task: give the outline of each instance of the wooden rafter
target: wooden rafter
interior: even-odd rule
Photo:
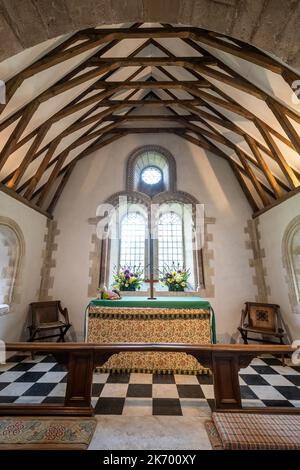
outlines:
[[[76,163],[93,151],[130,133],[173,133],[212,152],[228,161],[254,211],[258,210],[256,200],[260,199],[264,208],[272,204],[273,199],[279,201],[285,197],[284,190],[293,192],[299,187],[300,173],[290,165],[277,143],[276,139],[300,154],[300,136],[290,120],[300,123],[300,115],[276,97],[272,96],[227,65],[220,54],[213,55],[212,48],[253,63],[282,76],[290,84],[299,76],[282,64],[253,47],[219,34],[208,32],[199,28],[175,27],[168,25],[158,28],[140,28],[141,24],[134,24],[131,28],[89,29],[76,33],[15,76],[7,83],[8,103],[25,80],[53,66],[90,50],[89,56],[30,102],[11,114],[0,123],[0,132],[16,121],[16,124],[0,154],[0,171],[15,151],[22,152],[24,145],[30,143],[17,167],[1,181],[8,189],[18,191],[26,200],[35,201],[42,208],[58,178],[62,177],[47,210],[52,211]],[[222,89],[222,83],[264,101],[279,123],[283,132],[278,132]],[[89,85],[62,108],[28,133],[26,130],[41,104],[80,85]],[[127,57],[109,57],[105,54],[120,42],[132,38],[145,40]],[[165,38],[178,38],[194,50],[196,55],[176,56],[158,41]],[[64,127],[49,140],[47,135],[54,124],[81,110],[81,115],[72,123]],[[260,134],[260,139],[251,134],[225,114],[229,112],[255,125]],[[142,80],[140,74],[145,67],[151,67],[163,73],[163,79],[146,78]],[[150,44],[164,52],[164,57],[143,57],[140,53]],[[114,79],[114,74],[125,67],[137,67],[134,73],[124,80]],[[277,162],[287,184],[273,173],[264,154]],[[82,129],[83,133],[56,154],[62,140]],[[194,79],[177,79],[170,66],[179,67],[190,74]],[[23,181],[33,161],[41,157],[39,165],[27,180]],[[244,140],[251,152],[242,149],[242,139],[237,145],[234,137],[226,137],[226,130]],[[89,145],[67,164],[68,155],[79,146]],[[171,124],[166,128],[162,126],[150,127],[141,123],[160,121]],[[221,150],[220,143],[235,152],[238,161]],[[152,91],[147,97],[137,98],[139,90]],[[257,194],[257,198],[252,196],[246,181],[250,181]],[[127,122],[138,122],[139,127],[125,127]],[[158,109],[157,113],[146,114],[150,106]],[[141,108],[143,114],[131,114],[136,108]],[[168,115],[159,113],[161,108],[169,111]],[[262,175],[267,180],[268,186],[263,181]],[[127,97],[120,99],[121,93]]]

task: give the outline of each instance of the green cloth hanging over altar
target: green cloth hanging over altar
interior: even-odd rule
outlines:
[[[146,297],[136,296],[126,296],[119,300],[102,300],[96,299],[91,301],[87,308],[86,329],[86,341],[96,343],[133,342],[161,342],[199,344],[210,344],[216,342],[216,332],[214,312],[209,302],[199,297],[191,296],[185,296],[159,297],[155,300],[150,300]],[[110,371],[180,373],[205,373],[209,371],[201,366],[193,357],[183,353],[135,352],[131,353],[120,353],[111,357],[100,371]]]

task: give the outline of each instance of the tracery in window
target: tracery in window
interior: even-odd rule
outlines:
[[[169,212],[161,215],[159,219],[158,228],[158,263],[159,271],[162,271],[165,266],[171,266],[173,263],[182,267],[185,263],[184,254],[183,225],[182,218],[174,212]]]
[[[145,266],[145,251],[146,229],[146,222],[144,216],[137,212],[133,212],[124,216],[121,222],[120,239],[120,266],[141,266],[144,270]]]

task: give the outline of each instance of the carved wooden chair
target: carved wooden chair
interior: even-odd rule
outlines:
[[[36,340],[55,338],[57,338],[57,342],[65,342],[65,336],[71,325],[69,321],[68,312],[67,308],[62,309],[60,301],[47,301],[45,302],[35,302],[30,304],[31,323],[29,327],[30,336],[28,341],[32,342]]]
[[[246,302],[245,307],[242,311],[240,326],[238,328],[241,334],[244,344],[248,344],[248,341],[255,341],[267,344],[284,344],[284,338],[286,334],[283,328],[279,305],[274,304],[250,302]],[[256,334],[257,336],[251,338],[248,334]],[[284,355],[282,355],[282,361],[284,365]]]

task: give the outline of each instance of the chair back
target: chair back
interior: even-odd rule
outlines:
[[[279,306],[274,304],[258,303],[246,302],[246,312],[248,313],[248,317],[249,327],[253,329],[264,330],[269,333],[276,332],[278,328],[278,318]]]
[[[47,301],[45,302],[35,302],[30,304],[30,306],[32,317],[32,324],[36,326],[46,323],[58,322],[59,318],[59,301]]]

